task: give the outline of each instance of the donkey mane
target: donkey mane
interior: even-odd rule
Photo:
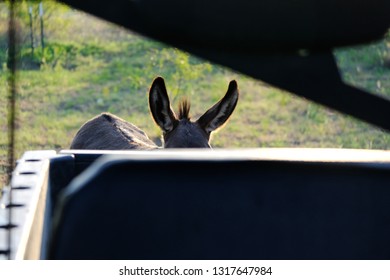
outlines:
[[[189,99],[185,98],[181,100],[179,104],[179,117],[178,115],[179,120],[181,119],[185,119],[189,120],[190,118],[189,112],[190,110],[191,105]]]

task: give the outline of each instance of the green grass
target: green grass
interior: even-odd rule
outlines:
[[[195,118],[204,112],[225,94],[229,81],[235,78],[238,82],[241,94],[237,108],[227,125],[212,136],[212,146],[217,147],[318,147],[390,149],[390,135],[381,130],[337,113],[237,73],[191,56],[174,48],[143,38],[116,26],[54,4],[51,8],[51,16],[46,19],[47,28],[46,47],[44,51],[37,47],[33,57],[30,52],[28,27],[21,19],[21,65],[18,78],[16,149],[19,158],[25,150],[48,149],[66,149],[80,126],[89,119],[103,111],[109,111],[139,126],[157,143],[160,138],[160,131],[151,119],[147,102],[148,89],[155,76],[164,76],[174,108],[181,97],[187,96],[191,99],[192,107],[191,115]],[[342,49],[335,52],[344,80],[348,83],[388,97],[390,96],[390,71],[385,66],[390,44],[385,41],[351,49]],[[0,149],[0,166],[4,169],[7,143],[6,107],[7,87],[6,78],[7,72],[4,66],[0,72]],[[5,47],[6,21],[4,17],[4,5],[0,5],[0,51],[0,62],[3,66],[6,58]]]
[[[340,49],[335,52],[338,64],[343,78],[345,82],[354,86],[365,89],[379,95],[390,97],[390,34],[385,40],[371,44],[367,46],[361,46],[353,48]]]

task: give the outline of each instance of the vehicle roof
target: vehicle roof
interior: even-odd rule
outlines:
[[[223,65],[341,112],[355,117],[390,131],[390,101],[384,97],[380,97],[345,84],[341,79],[332,51],[334,47],[348,46],[367,43],[381,39],[390,27],[390,0],[347,0],[343,1],[335,0],[271,0],[253,1],[249,0],[231,1],[215,0],[211,1],[147,0],[113,0],[109,2],[88,0],[81,1],[73,0],[61,0],[65,3],[154,39],[164,42],[216,63]]]

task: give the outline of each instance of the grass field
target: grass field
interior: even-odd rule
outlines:
[[[49,16],[45,19],[46,33],[46,46],[43,53],[38,43],[39,33],[35,34],[37,44],[32,57],[29,41],[30,35],[27,20],[19,20],[21,44],[20,69],[18,77],[16,149],[18,158],[25,150],[68,148],[73,136],[84,122],[100,112],[109,111],[139,126],[156,142],[160,142],[160,131],[151,119],[147,102],[148,89],[154,77],[161,76],[165,78],[171,101],[175,105],[182,96],[191,98],[193,118],[197,117],[224,95],[230,79],[237,79],[241,95],[236,111],[228,124],[214,135],[212,142],[213,147],[323,147],[377,149],[390,149],[390,134],[366,124],[317,105],[225,68],[198,59],[171,47],[146,39],[121,28],[82,13],[49,3]],[[335,52],[344,80],[353,85],[367,89],[376,94],[390,96],[390,70],[385,65],[390,52],[390,39],[351,49],[342,49]],[[0,3],[0,58],[2,66],[0,73],[0,166],[4,167],[7,143],[7,103],[6,34],[6,5]],[[28,7],[23,3],[18,9],[25,11]]]

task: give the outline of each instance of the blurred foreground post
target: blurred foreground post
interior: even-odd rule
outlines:
[[[16,70],[17,44],[17,34],[15,19],[15,0],[11,0],[10,3],[9,15],[8,34],[8,55],[7,62],[9,71],[7,81],[8,79],[8,105],[7,103],[8,114],[7,118],[8,124],[8,150],[7,154],[8,158],[7,171],[7,185],[9,185],[11,180],[12,172],[14,167],[15,161],[15,141],[16,119]],[[8,237],[7,235],[8,250],[7,251],[9,260],[11,257],[12,231],[12,209],[13,208],[9,207],[8,214]],[[9,198],[8,205],[12,205],[12,189],[9,193]]]
[[[42,54],[43,54],[45,46],[44,41],[44,29],[43,12],[43,2],[40,2],[39,7],[40,26],[41,32],[41,38]]]
[[[29,14],[30,28],[30,32],[31,48],[31,56],[34,57],[34,38],[33,21],[33,10],[32,6],[29,6]]]

